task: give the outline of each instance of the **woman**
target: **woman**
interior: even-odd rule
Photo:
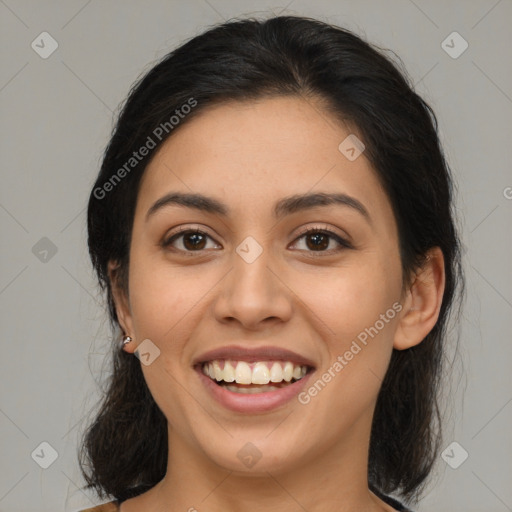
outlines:
[[[84,437],[80,463],[89,488],[114,501],[93,510],[126,512],[164,510],[233,511],[237,510],[378,511],[408,510],[421,494],[441,445],[438,399],[447,321],[462,277],[459,242],[452,211],[452,180],[437,137],[435,116],[390,59],[351,32],[304,17],[274,17],[264,21],[245,19],[217,26],[183,44],[150,70],[133,88],[120,115],[90,197],[88,212],[89,251],[101,285],[106,292],[112,325],[122,340],[114,352],[112,377],[100,411]]]

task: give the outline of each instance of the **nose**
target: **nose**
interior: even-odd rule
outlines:
[[[270,256],[270,250],[264,249],[262,253],[253,261],[245,259],[234,251],[232,258],[232,268],[220,286],[220,291],[214,306],[215,318],[222,323],[238,323],[246,329],[251,330],[257,330],[270,325],[288,321],[291,316],[293,307],[292,300],[293,294],[280,273],[277,265]]]

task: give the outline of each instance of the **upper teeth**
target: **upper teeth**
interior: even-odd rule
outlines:
[[[249,363],[242,361],[224,361],[214,360],[203,364],[202,369],[203,373],[213,379],[218,381],[233,382],[240,384],[267,384],[270,382],[278,383],[283,381],[290,382],[293,378],[298,380],[305,376],[307,372],[307,366],[294,365],[292,362],[273,362],[269,361],[261,362]],[[222,368],[222,362],[224,363]]]

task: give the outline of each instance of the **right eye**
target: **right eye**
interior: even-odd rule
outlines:
[[[207,233],[198,229],[179,228],[178,232],[171,233],[162,243],[162,247],[166,248],[170,247],[174,250],[185,252],[199,252],[207,249],[205,246],[207,239],[213,240]],[[174,245],[176,241],[180,241],[182,247],[177,247]]]

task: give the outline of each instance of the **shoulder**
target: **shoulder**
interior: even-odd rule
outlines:
[[[119,505],[117,501],[112,501],[98,506],[86,509],[84,509],[78,512],[119,512]]]

